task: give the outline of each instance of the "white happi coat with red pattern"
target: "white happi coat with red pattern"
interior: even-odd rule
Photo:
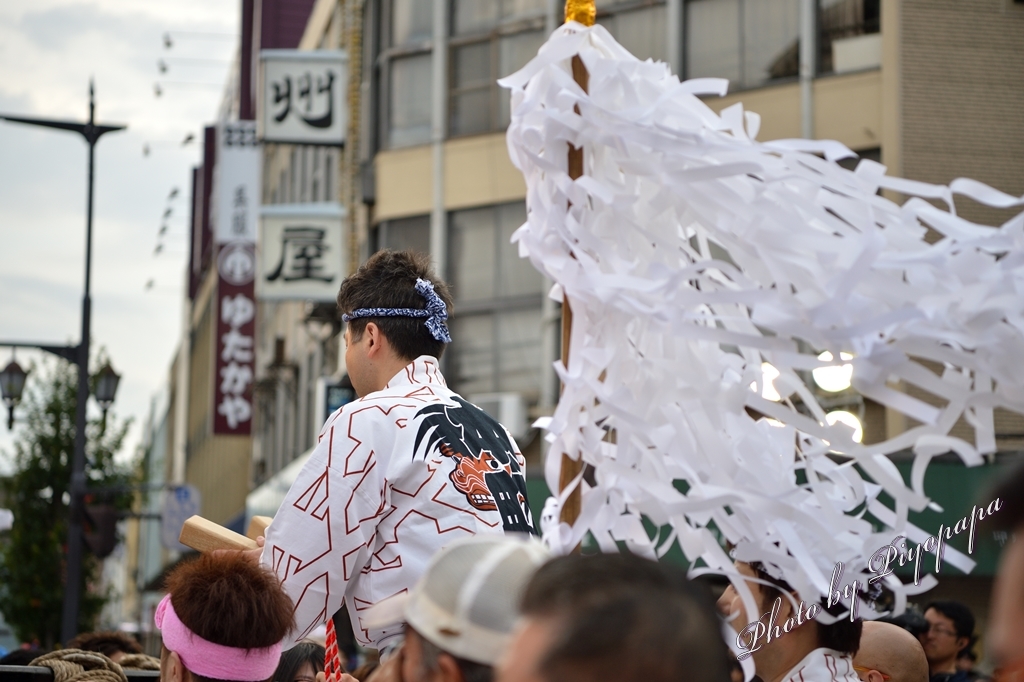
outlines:
[[[385,388],[343,406],[328,418],[311,455],[266,532],[262,563],[275,572],[295,604],[297,628],[285,642],[286,647],[300,640],[347,603],[356,639],[364,646],[381,648],[402,631],[397,628],[371,630],[363,624],[361,614],[378,601],[411,588],[435,552],[455,540],[478,533],[534,532],[526,497],[524,460],[512,437],[498,422],[448,389],[434,357],[420,356],[392,378]]]
[[[827,648],[818,648],[809,653],[783,678],[785,682],[860,682],[860,678],[854,670],[852,656]]]

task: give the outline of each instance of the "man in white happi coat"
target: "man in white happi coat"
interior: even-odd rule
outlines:
[[[375,629],[364,625],[362,615],[375,603],[413,587],[433,554],[453,541],[480,533],[535,532],[526,497],[524,460],[512,437],[498,422],[448,388],[437,364],[450,337],[445,321],[450,301],[447,285],[434,276],[425,254],[379,251],[342,283],[337,302],[345,320],[346,366],[358,398],[328,417],[312,454],[268,528],[260,561],[274,571],[295,603],[297,628],[285,643],[286,647],[308,635],[346,603],[356,639],[364,646],[383,649],[400,640],[401,628]]]

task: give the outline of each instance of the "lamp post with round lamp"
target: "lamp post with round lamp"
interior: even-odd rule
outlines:
[[[95,122],[95,99],[93,83],[89,84],[89,120],[84,122],[48,119],[0,114],[0,118],[10,122],[78,133],[84,138],[88,148],[84,290],[82,301],[81,332],[80,343],[72,347],[47,346],[39,344],[0,344],[4,345],[37,347],[76,363],[79,367],[75,439],[71,465],[71,482],[70,486],[71,506],[68,535],[65,596],[62,614],[61,639],[65,644],[76,635],[80,602],[79,584],[81,578],[83,545],[82,516],[82,497],[86,489],[85,456],[86,432],[86,405],[89,393],[88,367],[91,321],[91,268],[95,145],[103,135],[126,129],[124,125],[102,125]]]

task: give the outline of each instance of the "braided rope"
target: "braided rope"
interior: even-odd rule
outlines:
[[[127,670],[139,670],[160,671],[160,659],[144,654],[125,654],[118,662],[122,669]]]
[[[324,671],[327,682],[339,682],[345,672],[337,642],[337,636],[333,618],[328,618],[326,626],[325,666]]]
[[[128,682],[122,667],[102,654],[75,649],[65,649],[52,652],[39,657],[32,661],[29,665],[50,668],[53,672],[54,682]]]

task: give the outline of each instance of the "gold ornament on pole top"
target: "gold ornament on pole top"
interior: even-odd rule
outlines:
[[[575,21],[585,26],[593,26],[596,19],[596,8],[594,0],[566,0],[565,9],[565,22]]]

